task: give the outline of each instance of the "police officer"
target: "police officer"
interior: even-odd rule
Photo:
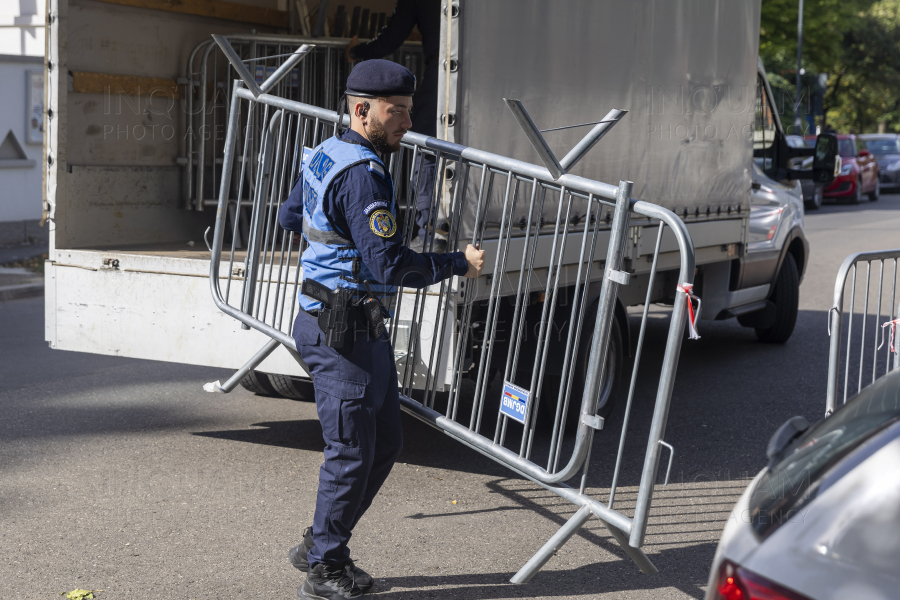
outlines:
[[[372,40],[359,44],[355,35],[347,49],[346,54],[349,61],[384,58],[398,49],[416,26],[421,35],[424,61],[424,75],[413,98],[413,113],[411,130],[432,137],[436,136],[437,124],[438,75],[441,10],[441,0],[399,0],[386,26]],[[435,226],[430,222],[431,197],[434,185],[435,157],[429,154],[420,154],[417,158],[416,169],[418,173],[416,222],[418,226],[418,236],[411,244],[412,248],[442,250],[445,246],[445,241],[439,238],[432,240],[428,233]]]
[[[372,586],[373,578],[351,561],[347,545],[352,532],[387,477],[402,447],[398,383],[394,356],[379,313],[374,321],[370,310],[374,297],[388,304],[397,284],[409,287],[424,287],[455,275],[473,278],[480,275],[485,253],[469,244],[465,251],[443,254],[415,253],[401,244],[392,179],[381,157],[399,150],[401,138],[411,125],[409,114],[416,80],[406,68],[387,60],[372,60],[358,64],[347,79],[347,103],[352,123],[349,130],[318,145],[303,162],[300,178],[278,214],[283,228],[302,232],[309,245],[302,257],[304,278],[298,314],[292,331],[295,342],[313,377],[317,410],[326,443],[312,527],[305,530],[303,542],[289,551],[289,561],[309,575],[297,592],[301,598],[355,599]]]

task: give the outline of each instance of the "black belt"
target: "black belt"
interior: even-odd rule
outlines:
[[[357,326],[357,330],[367,330],[367,324],[363,314],[357,307],[353,306],[346,308],[350,315],[349,322]],[[304,309],[301,306],[301,310],[308,315],[318,320],[321,310],[313,310],[309,311]]]

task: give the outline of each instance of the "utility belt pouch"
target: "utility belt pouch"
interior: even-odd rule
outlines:
[[[367,296],[360,305],[366,320],[369,332],[375,339],[380,339],[385,331],[383,312],[380,302],[375,298],[371,296]]]
[[[325,337],[324,341],[325,345],[334,348],[343,348],[347,331],[349,327],[349,315],[348,306],[350,298],[350,294],[341,289],[334,291],[315,281],[304,278],[301,289],[303,294],[322,303],[323,307],[319,312],[317,322]]]
[[[368,282],[364,280],[362,282],[366,289],[368,294],[360,303],[360,307],[365,317],[369,333],[376,339],[380,339],[385,332],[384,320],[388,314],[374,294]]]

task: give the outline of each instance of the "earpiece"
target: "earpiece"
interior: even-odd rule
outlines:
[[[360,116],[365,118],[370,107],[370,104],[366,101],[365,100],[363,104],[363,108],[360,112]]]

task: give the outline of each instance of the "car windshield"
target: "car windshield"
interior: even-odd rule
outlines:
[[[751,525],[758,536],[764,537],[772,533],[779,525],[790,520],[808,502],[825,489],[822,485],[823,478],[845,457],[881,430],[900,420],[900,373],[894,373],[871,385],[825,420],[811,427],[787,448],[780,459],[768,469],[755,486],[750,499],[750,513]]]
[[[867,147],[872,153],[877,155],[892,154],[900,154],[900,144],[897,139],[873,139],[871,140],[867,140]]]
[[[855,145],[852,139],[838,139],[839,151],[840,157],[847,158],[855,158],[857,155]]]

